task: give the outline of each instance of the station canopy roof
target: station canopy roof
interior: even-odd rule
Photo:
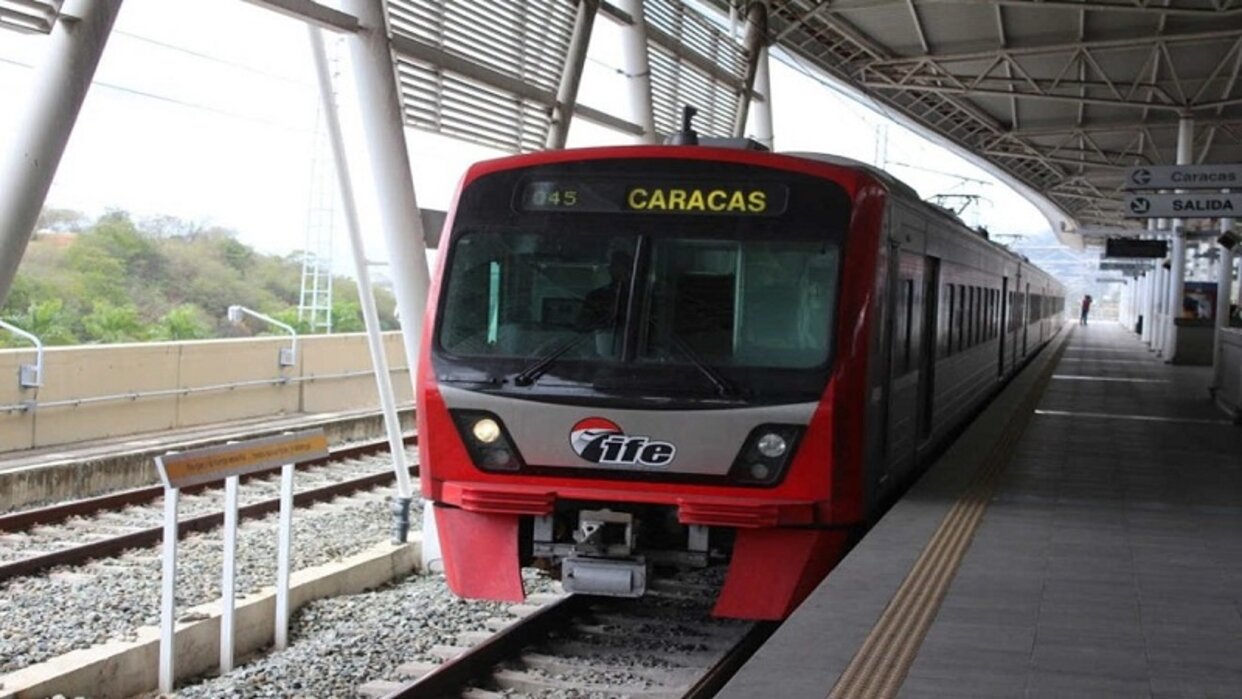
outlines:
[[[1063,241],[1080,246],[1082,228],[1141,225],[1121,218],[1122,176],[1129,166],[1175,163],[1179,117],[1195,120],[1194,163],[1242,163],[1242,3],[1225,0],[769,0],[769,36],[774,44],[865,92],[898,117],[931,130],[1028,195],[1055,224]],[[724,11],[732,0],[707,0]]]

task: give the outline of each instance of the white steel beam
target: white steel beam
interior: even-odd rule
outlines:
[[[33,81],[34,90],[25,112],[15,131],[5,139],[11,144],[5,158],[0,161],[0,306],[6,299],[92,80],[121,4],[121,0],[69,0],[48,39],[49,45]]]
[[[344,33],[353,33],[359,29],[359,22],[357,17],[310,0],[244,0],[252,4],[307,23],[325,30]]]
[[[589,45],[596,13],[598,9],[598,0],[579,0],[573,35],[570,41],[556,97],[552,107],[548,134],[545,145],[546,149],[561,149],[565,146],[577,99],[577,95]]]

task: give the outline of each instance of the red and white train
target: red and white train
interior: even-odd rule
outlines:
[[[636,597],[662,567],[729,563],[714,613],[749,619],[782,619],[806,596],[925,463],[1061,324],[1064,291],[1053,278],[936,207],[881,171],[840,158],[701,146],[638,146],[545,152],[480,163],[468,170],[446,222],[440,266],[432,288],[417,382],[422,491],[433,504],[448,584],[460,596],[500,600],[523,599],[520,565],[541,558],[559,568],[567,590]]]

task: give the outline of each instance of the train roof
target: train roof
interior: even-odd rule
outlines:
[[[972,229],[952,211],[923,200],[914,189],[888,172],[867,163],[843,156],[809,152],[782,152],[781,155],[817,161],[839,166],[862,170],[880,182],[893,193],[940,215],[952,221],[962,228],[978,234],[979,232]],[[979,242],[995,248],[1010,256],[1014,259],[1039,271],[1058,283],[1059,279],[1040,268],[1023,255],[1002,244],[979,235]]]
[[[897,192],[916,201],[922,201],[917,192],[911,187],[891,174],[867,163],[842,156],[809,152],[782,152],[781,155],[806,159],[854,169],[864,170],[871,176],[880,181],[891,191]]]

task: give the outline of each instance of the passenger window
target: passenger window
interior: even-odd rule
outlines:
[[[903,351],[904,356],[903,363],[903,374],[907,373],[912,370],[912,361],[911,354],[912,338],[911,340],[914,300],[914,283],[912,279],[905,279],[905,285],[904,318],[902,322],[904,326]]]
[[[947,301],[946,311],[943,315],[944,321],[944,330],[943,335],[945,339],[941,354],[945,356],[953,355],[954,347],[953,343],[954,337],[953,328],[955,307],[954,288],[953,284],[946,284],[945,287],[946,292],[945,297]]]

